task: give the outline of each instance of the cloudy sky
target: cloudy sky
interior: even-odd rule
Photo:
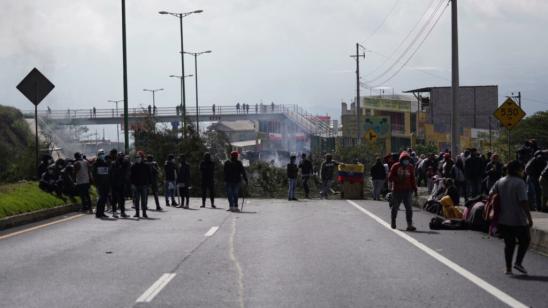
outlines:
[[[169,74],[180,74],[179,39],[178,20],[174,17],[157,14],[161,10],[180,12],[203,9],[204,13],[184,18],[186,51],[214,50],[212,54],[199,57],[200,101],[202,105],[271,102],[302,105],[311,112],[339,116],[341,100],[350,101],[355,93],[354,61],[348,56],[355,51],[355,43],[360,42],[369,50],[361,67],[363,81],[373,85],[393,87],[396,93],[416,87],[450,85],[450,8],[445,11],[420,49],[410,60],[408,55],[415,52],[414,44],[400,61],[392,65],[412,40],[420,43],[424,34],[413,40],[423,27],[426,34],[430,28],[428,18],[442,0],[164,0],[127,0],[129,91],[130,106],[148,105],[151,101],[150,94],[142,91],[143,88],[166,88],[157,97],[157,106],[175,106],[179,101],[179,82]],[[121,17],[120,0],[0,0],[2,7],[0,15],[0,103],[30,110],[32,106],[14,87],[34,66],[42,71],[57,87],[42,103],[41,108],[66,109],[112,108],[106,100],[122,99]],[[523,91],[525,110],[529,113],[548,108],[543,90],[548,86],[548,40],[545,32],[548,27],[548,0],[459,0],[461,85],[497,84],[501,98],[513,91]],[[194,90],[192,82],[187,87],[188,102],[194,104]],[[187,74],[193,73],[193,58],[186,59]]]

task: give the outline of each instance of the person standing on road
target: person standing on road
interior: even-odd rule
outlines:
[[[334,174],[337,163],[332,160],[332,154],[326,154],[325,159],[322,163],[320,169],[321,189],[320,194],[321,198],[328,199],[329,191],[333,182]]]
[[[82,206],[82,211],[91,213],[93,212],[92,207],[89,191],[92,178],[88,161],[83,159],[81,154],[77,151],[74,155],[75,160],[74,164],[74,168],[76,184],[77,190],[81,200]]]
[[[380,196],[381,192],[384,187],[386,180],[386,176],[387,176],[385,167],[384,166],[380,157],[378,157],[377,156],[375,165],[370,169],[370,172],[373,184],[373,200],[380,200]]]
[[[147,209],[148,193],[148,187],[151,183],[151,171],[149,167],[145,162],[145,156],[143,152],[139,151],[136,158],[135,163],[131,167],[131,183],[134,188],[134,195],[133,200],[135,208],[135,213],[134,217],[140,218],[140,208],[142,211],[144,218],[148,218],[146,213]]]
[[[176,181],[177,177],[177,167],[174,154],[169,154],[167,159],[164,165],[165,187],[165,198],[166,206],[176,206],[178,205],[175,199],[175,195],[177,183]],[[169,200],[171,197],[171,205],[170,205]]]
[[[229,211],[234,212],[239,212],[238,206],[238,202],[240,186],[242,179],[244,180],[247,186],[248,182],[246,172],[241,161],[238,159],[239,153],[234,150],[231,154],[231,158],[224,163],[224,176],[225,186],[229,203]]]
[[[215,192],[214,188],[215,168],[215,163],[212,161],[210,153],[205,152],[203,159],[200,165],[201,181],[202,203],[201,207],[205,208],[206,201],[207,197],[207,191],[209,190],[211,206],[213,208],[217,208],[214,204],[214,196]]]
[[[287,165],[286,172],[287,170],[288,184],[288,200],[291,201],[296,201],[298,200],[295,195],[296,186],[298,173],[298,167],[296,164],[296,156],[292,154],[290,157],[290,161]]]
[[[542,172],[540,177],[539,180],[539,185],[541,186],[542,194],[541,207],[540,205],[539,211],[548,212],[548,165]]]
[[[528,195],[530,203],[531,210],[538,210],[541,206],[541,195],[539,179],[542,172],[546,167],[547,163],[542,151],[538,149],[534,154],[534,158],[530,159],[525,168],[526,178],[528,189]]]
[[[117,218],[119,216],[117,212],[119,208],[122,219],[128,217],[125,211],[125,197],[127,190],[129,190],[131,186],[127,177],[129,173],[128,167],[124,160],[124,153],[119,153],[116,158],[111,164],[109,172],[110,184],[111,191],[112,197],[112,209],[113,217]]]
[[[105,152],[104,150],[100,149],[97,154],[97,158],[94,164],[92,169],[98,196],[96,208],[96,218],[105,218],[109,217],[105,214],[105,206],[108,200],[110,188],[109,179],[109,163],[106,161]]]
[[[157,163],[152,155],[148,155],[147,158],[147,164],[151,170],[151,183],[150,188],[151,192],[154,197],[156,207],[156,211],[162,211],[162,208],[160,206],[158,194],[159,193],[158,188],[158,182],[159,168]]]
[[[464,160],[464,172],[467,184],[467,197],[472,198],[481,195],[481,184],[483,172],[483,164],[481,159],[478,154],[476,149],[470,149],[470,156]]]
[[[313,173],[313,167],[312,163],[307,157],[305,153],[304,152],[301,156],[301,161],[298,167],[301,169],[301,175],[303,187],[305,194],[305,198],[310,198],[309,194],[310,192],[309,183],[308,183]]]
[[[181,154],[180,159],[180,164],[177,180],[177,184],[181,198],[181,208],[189,209],[190,189],[191,182],[190,173],[190,165],[186,161],[186,156]]]
[[[505,250],[506,274],[512,274],[512,262],[517,238],[518,244],[518,250],[514,268],[522,273],[528,274],[522,263],[525,255],[530,243],[530,229],[533,224],[532,218],[530,212],[527,193],[527,186],[523,179],[523,167],[519,161],[515,160],[507,164],[507,175],[496,182],[491,190],[491,194],[498,194],[500,202],[500,206],[498,216],[497,227],[504,239],[505,245]]]
[[[415,180],[414,168],[410,161],[410,156],[405,150],[400,155],[399,160],[400,161],[392,165],[389,175],[389,180],[392,184],[391,224],[392,229],[396,229],[396,219],[401,203],[403,202],[406,211],[407,231],[415,231],[416,229],[413,225],[412,198],[413,192],[417,197],[417,188]]]

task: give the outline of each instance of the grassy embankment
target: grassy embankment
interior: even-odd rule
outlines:
[[[58,206],[66,204],[63,200],[53,195],[40,190],[37,182],[21,182],[19,183],[0,185],[0,218],[34,211]]]

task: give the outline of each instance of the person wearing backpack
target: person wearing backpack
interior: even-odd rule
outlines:
[[[518,244],[518,250],[516,259],[513,268],[522,273],[528,274],[522,263],[530,243],[530,229],[533,224],[532,218],[530,212],[527,191],[527,186],[523,179],[523,166],[519,161],[515,160],[506,165],[507,175],[496,182],[490,192],[492,198],[497,197],[493,194],[498,194],[499,205],[494,206],[495,211],[493,216],[496,217],[497,228],[504,239],[505,244],[504,255],[505,253],[506,274],[512,274],[512,262],[517,238]]]
[[[406,211],[407,231],[415,231],[416,229],[413,225],[412,219],[413,214],[412,209],[412,197],[413,191],[416,197],[417,195],[417,188],[415,180],[414,167],[411,163],[410,157],[407,152],[403,151],[400,155],[399,162],[392,165],[388,179],[392,184],[391,225],[392,229],[396,229],[396,220],[400,205],[403,201]]]

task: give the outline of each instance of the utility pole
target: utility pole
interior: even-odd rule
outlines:
[[[459,125],[459,120],[457,107],[459,84],[459,65],[458,42],[458,23],[457,0],[451,0],[451,5],[452,13],[451,11],[452,25],[452,87],[451,122],[451,152],[454,158],[458,155],[460,137],[458,123]]]
[[[127,73],[127,61],[126,38],[126,28],[125,5],[125,0],[121,0],[122,10],[122,30],[123,52],[123,81],[124,103],[124,132],[125,154],[129,153],[129,137],[128,104],[128,96]]]
[[[360,104],[361,97],[360,99],[360,81],[359,60],[362,56],[365,60],[365,53],[360,54],[360,47],[364,47],[357,43],[356,44],[356,54],[351,56],[351,57],[356,59],[356,104],[355,102],[356,110],[356,125],[357,139],[356,144],[360,144],[361,142],[362,135],[361,131],[360,118],[361,111]]]

